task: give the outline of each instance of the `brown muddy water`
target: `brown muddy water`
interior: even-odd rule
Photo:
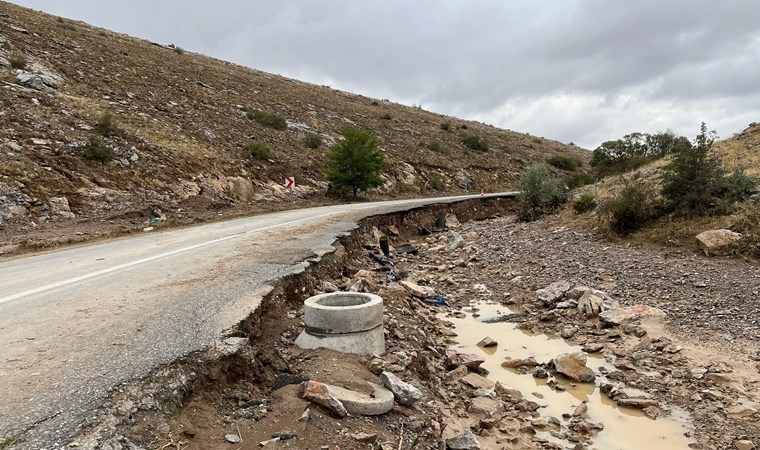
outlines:
[[[670,412],[655,420],[650,420],[641,410],[619,407],[599,390],[599,386],[605,379],[598,369],[603,366],[611,371],[614,367],[602,358],[589,355],[588,366],[594,369],[597,376],[596,383],[573,383],[566,379],[558,380],[568,388],[565,392],[555,391],[547,385],[547,379],[536,379],[530,374],[521,374],[500,366],[506,357],[525,358],[532,356],[540,363],[548,362],[558,354],[582,350],[579,346],[570,345],[560,338],[551,338],[545,335],[533,335],[515,328],[515,324],[506,322],[488,324],[481,320],[515,312],[501,305],[487,302],[478,302],[465,309],[466,317],[458,319],[441,314],[441,318],[454,324],[457,344],[454,348],[458,351],[482,356],[486,360],[481,366],[489,371],[488,379],[498,381],[521,391],[524,397],[545,406],[538,410],[543,418],[557,417],[565,428],[570,422],[562,419],[562,414],[571,414],[582,401],[587,401],[588,415],[592,422],[605,425],[592,444],[597,450],[688,449],[691,441],[685,434],[692,429],[689,415],[680,408],[669,405],[661,405]],[[487,335],[498,342],[498,347],[486,349],[477,346],[478,342]],[[568,446],[568,441],[562,442],[547,433],[537,433],[542,437]],[[641,391],[626,389],[639,396]],[[477,311],[478,317],[473,317],[473,308]]]

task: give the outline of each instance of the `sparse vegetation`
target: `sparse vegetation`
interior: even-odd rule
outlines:
[[[26,57],[22,54],[15,52],[9,55],[8,61],[13,69],[23,70],[26,69],[28,62]]]
[[[619,235],[626,235],[640,228],[656,216],[655,207],[650,201],[651,195],[636,181],[631,182],[626,182],[625,188],[609,202],[608,207],[609,226],[610,230]]]
[[[245,146],[245,151],[256,159],[265,160],[271,159],[273,156],[273,152],[270,146],[260,141],[255,140],[248,142]]]
[[[579,214],[587,212],[593,210],[597,205],[596,197],[593,192],[587,191],[581,194],[573,203],[573,208],[575,212]]]
[[[249,108],[246,111],[246,117],[265,127],[272,128],[278,130],[286,130],[288,126],[285,118],[276,114]]]
[[[116,129],[113,113],[109,110],[105,110],[101,115],[95,127],[96,131],[103,136],[108,136],[112,134]]]
[[[86,159],[92,161],[98,161],[104,164],[114,159],[114,153],[112,148],[95,136],[89,138],[86,144],[81,148],[82,156]]]
[[[720,159],[710,151],[715,139],[715,133],[707,131],[706,125],[702,122],[699,134],[696,138],[693,146],[679,150],[669,164],[664,168],[662,194],[666,201],[668,210],[680,215],[691,216],[710,214],[726,214],[732,212],[736,202],[748,198],[756,188],[757,180],[747,175],[741,167],[736,169],[731,175],[727,175]]]
[[[323,171],[327,180],[336,191],[342,193],[349,191],[356,197],[359,191],[379,186],[384,183],[384,179],[380,177],[380,173],[387,165],[385,154],[380,149],[372,131],[362,128],[350,126],[343,129],[341,133],[344,139],[333,146],[327,156]]]
[[[542,164],[530,166],[521,173],[519,184],[520,184],[520,193],[518,197],[519,205],[518,218],[523,221],[532,221],[552,212],[566,201],[566,196],[564,187],[560,181],[552,177],[547,167]]]
[[[179,54],[177,55],[182,55],[185,53],[184,49],[178,46],[175,46],[173,49],[174,53]]]
[[[446,187],[445,182],[438,176],[433,175],[435,176],[431,176],[429,180],[429,184],[432,189],[436,191],[444,191]]]
[[[571,157],[562,155],[556,155],[547,159],[547,163],[559,169],[569,171],[573,171],[582,165],[582,161],[576,158]]]
[[[468,128],[467,124],[462,124],[458,127],[463,130],[467,130]]]
[[[385,113],[380,117],[384,120],[392,120],[393,117],[392,117],[390,113]]]
[[[432,141],[427,144],[427,148],[432,151],[440,153],[442,149],[440,142],[436,141]]]
[[[577,172],[565,178],[565,183],[569,190],[575,189],[589,184],[593,184],[595,180],[593,176],[585,172]]]
[[[466,133],[462,133],[460,137],[462,143],[469,149],[481,151],[485,152],[489,150],[487,142],[478,136],[472,134]]]
[[[451,126],[450,122],[443,122],[440,124],[440,128],[445,131],[449,131],[451,127]]]
[[[319,134],[313,133],[307,133],[304,139],[305,146],[308,148],[315,149],[321,147],[323,143],[323,139]]]
[[[15,446],[24,442],[25,442],[23,438],[19,436],[10,436],[0,440],[0,450],[10,449]]]

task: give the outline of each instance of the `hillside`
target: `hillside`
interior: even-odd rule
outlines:
[[[141,229],[150,218],[161,216],[163,224],[179,224],[211,217],[250,213],[288,207],[334,201],[324,196],[327,187],[320,170],[325,152],[344,126],[354,124],[374,130],[391,164],[384,176],[389,180],[382,189],[367,194],[371,199],[393,196],[435,196],[445,193],[490,192],[513,188],[522,167],[560,153],[588,161],[588,152],[555,141],[472,122],[277,76],[182,50],[171,45],[161,45],[0,2],[0,101],[2,105],[0,136],[0,246],[21,243],[39,245],[56,233],[71,241],[71,230],[78,229],[89,235]],[[105,164],[83,158],[83,145],[94,135],[114,150],[114,160]],[[253,109],[288,120],[285,130],[260,125],[245,114]],[[243,149],[253,139],[271,146],[273,157],[258,160]],[[489,151],[470,150],[462,144],[461,133],[477,136],[488,143]],[[307,132],[321,135],[324,144],[314,150],[304,144]],[[281,186],[284,176],[296,176],[298,186],[291,197]],[[109,112],[113,118],[112,131],[97,127]]]

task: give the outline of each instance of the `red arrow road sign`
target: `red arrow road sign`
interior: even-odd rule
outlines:
[[[291,188],[295,186],[295,181],[294,177],[286,177],[285,179],[285,183],[284,183],[286,188]]]

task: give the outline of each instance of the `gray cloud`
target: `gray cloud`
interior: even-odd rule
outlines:
[[[502,127],[532,133],[593,148],[601,142],[634,131],[652,132],[669,128],[692,137],[703,120],[724,136],[739,131],[759,115],[760,86],[754,79],[760,68],[760,3],[753,0],[639,0],[631,3],[611,0],[527,0],[506,2],[497,0],[386,0],[381,2],[365,0],[292,0],[275,2],[231,0],[221,2],[179,1],[16,0],[17,3],[163,43],[174,43],[185,48],[276,73],[363,94],[422,106],[431,110],[486,121]]]

